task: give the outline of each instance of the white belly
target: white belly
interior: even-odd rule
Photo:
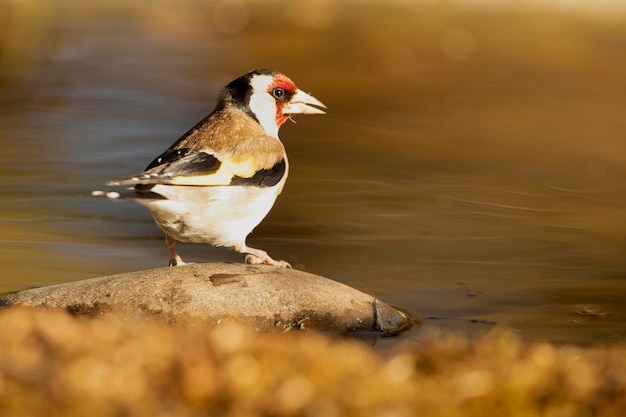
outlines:
[[[269,212],[282,189],[287,175],[274,187],[259,187],[223,186],[209,187],[157,185],[151,190],[167,199],[136,199],[139,203],[147,207],[151,212],[157,225],[169,236],[181,242],[206,243],[216,246],[226,246],[245,245],[245,239]]]

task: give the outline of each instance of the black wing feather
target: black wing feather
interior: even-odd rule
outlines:
[[[180,149],[169,149],[164,152],[156,158],[146,167],[145,171],[146,171],[161,165],[166,165],[176,161],[186,156],[190,149],[188,148],[182,148]]]
[[[215,172],[221,167],[221,161],[213,155],[205,152],[197,152],[176,160],[168,165],[167,167],[160,172],[160,175],[175,176],[182,176],[205,175]]]
[[[286,168],[286,161],[283,159],[268,169],[262,169],[258,171],[251,177],[244,177],[234,176],[229,184],[233,185],[241,185],[265,187],[270,187],[278,184],[285,174]]]

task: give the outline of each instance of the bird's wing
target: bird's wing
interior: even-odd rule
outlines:
[[[186,149],[170,149],[154,160],[143,173],[134,176],[108,182],[107,185],[135,185],[139,184],[148,185],[163,184],[172,185],[207,186],[242,185],[261,186],[275,186],[285,174],[287,168],[284,147],[276,140],[269,141],[265,138],[253,138],[242,142],[222,152],[215,152],[208,150],[190,152]]]

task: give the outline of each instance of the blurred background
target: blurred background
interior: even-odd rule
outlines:
[[[304,270],[332,278],[426,317],[426,324],[479,333],[497,325],[518,329],[523,339],[610,345],[626,338],[626,163],[626,53],[626,5],[618,1],[576,2],[423,1],[245,1],[241,0],[128,2],[116,0],[0,0],[0,292],[167,265],[169,255],[162,235],[143,206],[89,197],[92,190],[105,189],[105,181],[136,173],[212,109],[221,86],[254,68],[271,68],[285,73],[329,107],[327,116],[298,117],[280,131],[291,161],[290,180],[272,212],[249,238],[249,243]],[[243,256],[204,245],[180,244],[179,251],[187,262],[243,261]]]

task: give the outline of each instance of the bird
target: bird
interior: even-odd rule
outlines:
[[[169,266],[186,265],[176,250],[176,242],[203,243],[218,247],[227,247],[245,255],[245,264],[262,264],[291,268],[289,262],[273,259],[266,251],[248,246],[245,239],[268,214],[285,185],[289,170],[289,164],[285,148],[278,136],[279,128],[295,114],[325,114],[326,106],[313,96],[299,89],[290,78],[279,72],[266,69],[257,69],[237,78],[225,86],[219,94],[214,110],[180,137],[166,150],[157,157],[140,174],[107,182],[107,186],[132,186],[122,193],[110,192],[105,194],[111,198],[130,197],[149,210],[157,226],[164,232],[166,244],[170,252]]]

